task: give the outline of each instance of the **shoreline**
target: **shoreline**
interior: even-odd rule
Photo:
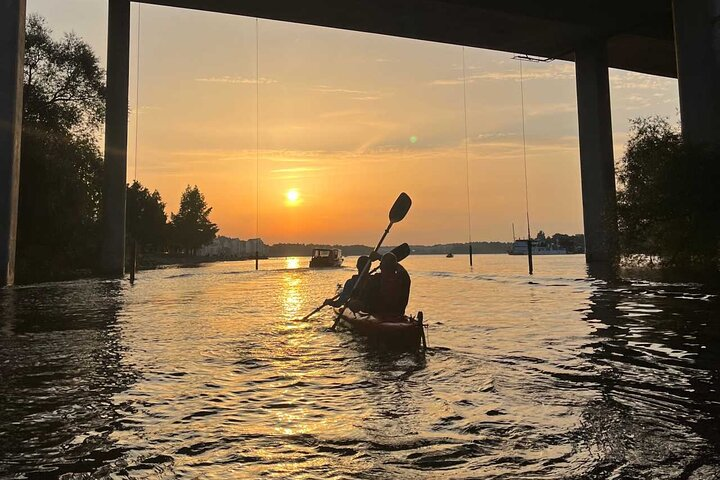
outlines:
[[[136,271],[147,270],[151,270],[170,267],[189,267],[209,263],[213,263],[229,261],[250,261],[255,260],[255,256],[249,257],[196,257],[174,256],[159,255],[155,254],[150,254],[138,258]],[[258,260],[267,260],[269,256],[260,256]]]
[[[656,266],[631,264],[620,264],[614,269],[604,270],[595,272],[595,277],[613,281],[644,281],[664,283],[692,283],[705,286],[715,290],[720,288],[720,274],[716,271],[702,271],[670,269]],[[192,257],[149,254],[138,258],[136,271],[145,271],[170,268],[191,268],[213,263],[237,261],[252,261],[256,257]],[[90,268],[77,268],[54,273],[44,278],[26,278],[16,285],[25,286],[56,282],[71,281],[98,278],[108,278]],[[309,255],[288,255],[284,256],[261,256],[261,260],[298,257],[309,257]],[[413,253],[414,256],[446,256],[441,253]],[[477,253],[473,255],[509,255],[506,253]],[[563,255],[549,255],[553,257],[575,256],[579,254],[565,254]],[[126,276],[130,271],[129,264],[126,270]],[[454,255],[458,257],[466,254]],[[348,255],[353,257],[358,255]]]

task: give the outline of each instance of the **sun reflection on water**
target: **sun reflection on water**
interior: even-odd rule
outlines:
[[[302,300],[300,292],[301,279],[291,274],[288,274],[283,276],[282,289],[282,303],[284,316],[289,319],[296,318],[302,306]]]
[[[289,257],[287,258],[286,259],[286,269],[295,269],[300,268],[300,259],[297,257]]]

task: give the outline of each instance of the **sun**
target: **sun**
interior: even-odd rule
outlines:
[[[285,194],[287,202],[288,205],[293,206],[298,204],[300,200],[300,194],[298,190],[296,189],[290,189]]]

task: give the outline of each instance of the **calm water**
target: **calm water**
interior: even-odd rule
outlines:
[[[93,477],[312,478],[720,478],[720,299],[700,286],[641,282],[607,282],[588,277],[582,256],[536,257],[536,276],[527,277],[524,257],[477,256],[474,271],[469,270],[466,258],[411,257],[404,261],[413,278],[410,311],[423,310],[430,325],[428,354],[388,354],[369,349],[349,334],[329,332],[330,311],[303,322],[297,321],[321,302],[353,270],[308,271],[306,259],[267,260],[256,273],[251,262],[218,263],[202,267],[141,272],[136,283],[96,280],[49,284],[0,291],[0,477]]]

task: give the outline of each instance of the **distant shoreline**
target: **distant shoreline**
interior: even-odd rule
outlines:
[[[351,256],[368,255],[374,247],[363,245],[344,245],[312,244],[275,244],[268,247],[268,257],[280,257],[307,256],[316,248],[340,248],[345,256]],[[413,255],[439,254],[444,255],[449,253],[460,255],[468,252],[468,243],[451,243],[449,244],[423,245],[410,245],[411,251]],[[512,246],[512,242],[472,242],[473,254],[500,254],[507,253]],[[396,244],[389,244],[380,248],[380,254],[391,250]]]
[[[256,257],[215,257],[209,256],[203,257],[199,256],[195,257],[169,257],[154,255],[138,258],[137,271],[158,269],[170,267],[191,267],[209,263],[229,262],[240,261],[253,261]],[[259,260],[311,257],[310,253],[299,255],[284,255],[259,257]],[[444,257],[447,253],[427,252],[412,252],[411,256],[419,255],[424,256],[428,256],[435,255]],[[485,252],[475,253],[474,251],[473,255],[506,255],[508,252]],[[364,253],[345,255],[348,257],[356,257]],[[467,251],[463,254],[467,255]]]
[[[151,270],[169,267],[189,267],[196,266],[201,264],[228,261],[244,261],[255,260],[255,256],[249,257],[199,257],[201,256],[191,257],[175,256],[152,254],[138,255],[137,270]],[[260,256],[259,260],[267,260],[268,256]]]
[[[224,257],[195,257],[182,259],[176,258],[163,262],[155,262],[151,264],[145,263],[138,265],[138,270],[150,270],[159,268],[176,266],[178,267],[200,265],[198,264],[225,262],[244,261],[253,261],[256,257],[242,257],[238,258]],[[287,258],[311,258],[312,254],[304,254],[300,255],[284,255],[259,257],[259,260],[286,259]],[[446,253],[426,252],[412,252],[410,256],[446,256]],[[481,252],[479,253],[473,252],[473,255],[508,255],[508,252]],[[556,254],[551,256],[583,255],[581,253],[568,253],[566,254]],[[359,256],[362,254],[350,254],[345,257],[354,257]],[[454,255],[461,257],[468,254],[466,252]]]

